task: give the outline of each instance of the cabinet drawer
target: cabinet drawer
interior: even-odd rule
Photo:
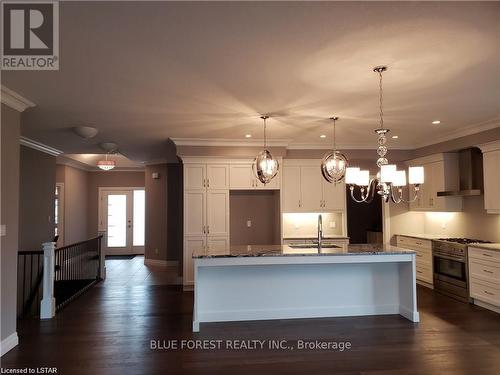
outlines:
[[[500,263],[493,262],[489,262],[472,258],[469,262],[469,274],[474,277],[495,283],[499,283],[500,288]]]
[[[500,307],[500,285],[498,285],[487,283],[473,277],[470,280],[470,295],[474,298]]]
[[[401,236],[397,236],[397,244],[398,246],[412,249],[419,248],[424,249],[428,249],[430,250],[432,248],[430,240],[420,239],[411,237]]]
[[[419,280],[424,281],[431,284],[433,283],[433,276],[432,269],[430,266],[424,265],[419,265],[417,262],[416,271],[416,278]]]
[[[421,264],[430,267],[432,266],[432,254],[430,250],[414,249],[416,253],[416,261],[417,265]]]
[[[468,254],[469,258],[473,258],[478,259],[489,261],[495,261],[500,263],[500,251],[488,250],[479,248],[469,247],[468,250]]]

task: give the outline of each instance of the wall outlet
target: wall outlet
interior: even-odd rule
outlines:
[[[160,174],[157,172],[153,172],[152,174],[152,178],[154,179],[158,179],[160,178]]]
[[[7,225],[4,224],[0,225],[0,236],[6,236],[6,226]]]
[[[329,227],[332,228],[336,228],[336,222],[334,221],[330,221],[329,223]]]
[[[247,220],[246,224],[249,229],[252,225],[252,221],[251,220]]]

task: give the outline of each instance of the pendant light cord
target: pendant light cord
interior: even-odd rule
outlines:
[[[383,129],[384,127],[383,114],[383,97],[382,78],[382,71],[379,71],[379,96],[380,114],[380,129]]]
[[[266,118],[264,118],[264,149],[266,149],[267,145],[266,130]]]
[[[333,150],[335,155],[336,149],[336,118],[333,118],[333,143],[334,148]]]

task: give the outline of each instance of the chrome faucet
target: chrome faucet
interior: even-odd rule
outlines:
[[[318,216],[318,223],[317,230],[318,230],[317,234],[318,248],[318,252],[320,248],[321,250],[323,237],[322,221],[322,217],[320,213]]]

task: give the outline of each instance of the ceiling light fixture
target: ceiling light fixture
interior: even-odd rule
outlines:
[[[400,137],[398,135],[394,135],[393,134],[392,139],[397,139]]]
[[[247,134],[246,133],[245,138],[250,138],[253,136],[251,134]]]
[[[438,120],[431,121],[433,122],[431,123],[436,125],[441,123],[441,121],[439,120]]]
[[[338,117],[331,117],[330,120],[333,120],[333,151],[326,154],[323,158],[321,164],[321,169],[323,177],[330,183],[337,183],[343,180],[345,176],[346,169],[348,165],[348,161],[345,155],[339,152],[336,148],[336,122],[338,119]]]
[[[97,167],[105,171],[107,171],[111,170],[116,167],[116,162],[113,160],[108,160],[108,154],[106,154],[105,159],[106,160],[99,160],[97,163]]]
[[[73,127],[73,132],[82,138],[86,140],[88,140],[96,136],[98,132],[96,128],[88,126],[75,126],[77,127]]]
[[[264,123],[264,147],[262,151],[258,154],[254,160],[252,167],[255,175],[258,180],[265,184],[269,183],[277,174],[279,169],[279,165],[278,160],[273,157],[267,148],[266,127],[266,120],[270,117],[265,115],[264,115],[260,117]]]
[[[398,171],[395,164],[389,164],[386,155],[388,150],[386,145],[387,141],[386,135],[390,130],[384,127],[383,108],[382,73],[387,70],[387,66],[378,66],[373,69],[379,76],[379,97],[380,119],[380,127],[374,131],[378,134],[378,145],[377,152],[379,157],[376,163],[379,168],[376,178],[370,179],[369,170],[361,170],[357,167],[347,168],[345,173],[346,183],[350,185],[351,198],[358,203],[370,203],[373,199],[376,191],[379,196],[381,196],[386,203],[390,199],[395,203],[406,202],[406,203],[415,201],[418,196],[420,184],[424,183],[424,170],[422,166],[409,167],[408,174],[408,183],[414,185],[414,197],[409,200],[403,200],[403,187],[407,185],[406,174],[406,170]],[[354,194],[355,187],[359,187],[360,191],[360,199],[357,199]],[[397,187],[397,198],[394,194],[393,187]]]
[[[321,136],[320,134],[320,138],[326,138],[326,135],[322,134]]]

